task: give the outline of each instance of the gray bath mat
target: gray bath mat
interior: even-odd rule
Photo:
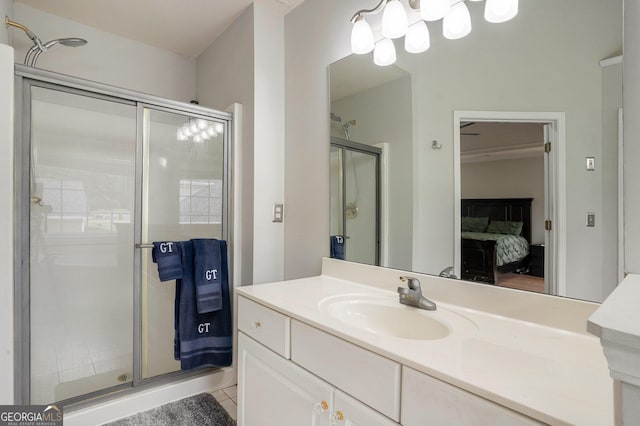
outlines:
[[[226,411],[215,399],[211,394],[206,393],[202,393],[197,395],[163,405],[159,407],[127,417],[105,425],[106,426],[201,426],[207,425],[218,426],[236,426],[236,422],[232,419]]]

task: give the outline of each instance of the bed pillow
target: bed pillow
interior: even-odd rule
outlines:
[[[489,217],[462,217],[461,226],[461,232],[485,232],[489,223]]]
[[[487,233],[516,235],[517,236],[521,235],[523,226],[523,222],[499,221],[491,221],[488,226],[486,230]]]

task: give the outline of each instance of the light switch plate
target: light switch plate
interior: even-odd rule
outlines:
[[[595,227],[595,213],[589,212],[586,215],[586,226],[589,227]]]
[[[589,171],[594,171],[595,169],[595,158],[593,157],[586,157],[586,170]]]
[[[277,223],[282,223],[283,221],[283,204],[274,204],[273,209],[273,218],[272,222]]]

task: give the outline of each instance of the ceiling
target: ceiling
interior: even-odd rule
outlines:
[[[16,2],[111,33],[180,54],[189,57],[195,57],[201,54],[248,6],[256,1],[266,4],[285,14],[305,0],[54,0],[16,0]]]

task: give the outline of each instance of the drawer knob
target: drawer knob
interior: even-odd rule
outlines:
[[[262,326],[262,323],[260,321],[256,321],[253,323],[253,327],[256,328],[258,328]]]
[[[337,410],[336,413],[336,417],[337,421],[343,421],[344,419],[344,415],[342,411],[341,410]]]
[[[323,401],[316,403],[314,407],[314,410],[316,414],[321,414],[326,411],[328,410],[329,406],[328,402],[324,400]]]

